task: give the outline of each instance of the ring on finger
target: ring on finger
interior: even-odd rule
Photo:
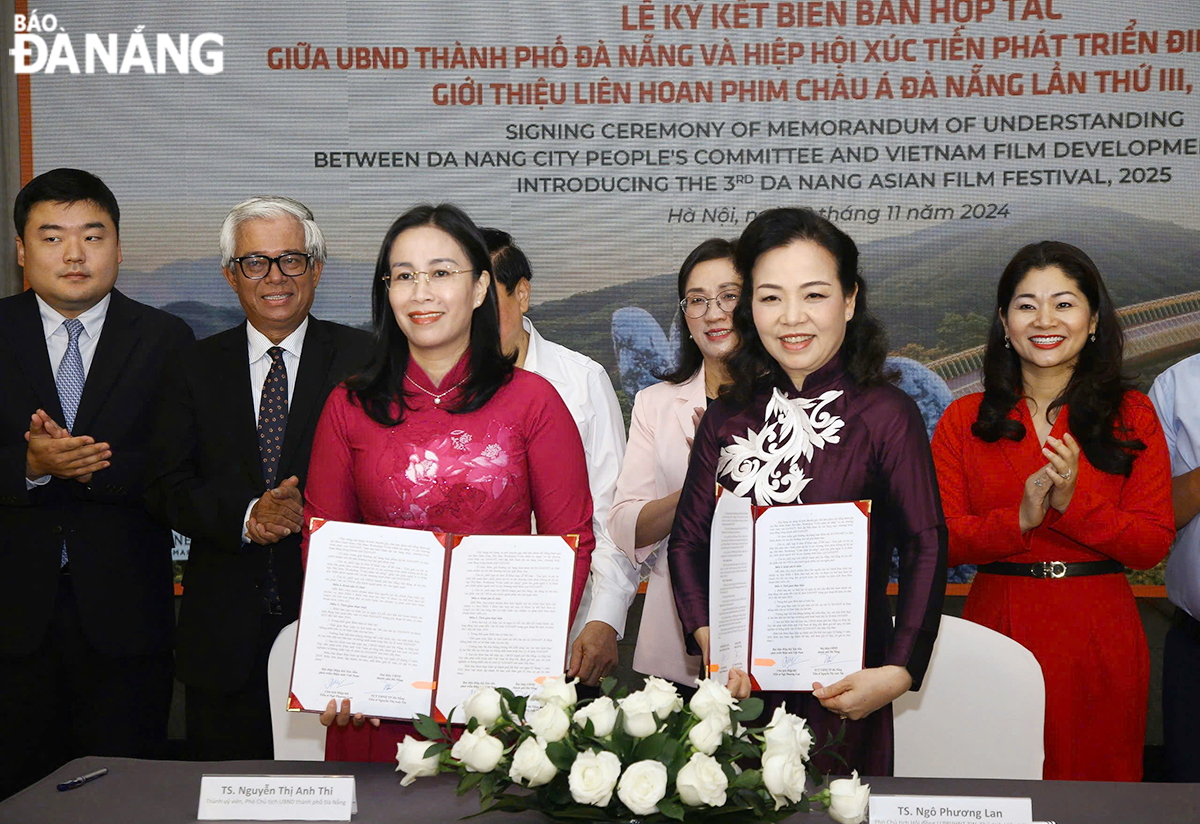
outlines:
[[[1060,473],[1060,474],[1063,479],[1069,479],[1072,473],[1070,469],[1068,469]]]
[[[1042,478],[1038,478],[1033,481],[1033,482],[1035,486],[1041,487],[1044,485],[1044,481]]]

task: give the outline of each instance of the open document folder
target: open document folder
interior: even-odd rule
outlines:
[[[321,712],[331,699],[350,698],[353,711],[371,717],[410,719],[420,712],[443,720],[479,687],[506,687],[521,695],[535,693],[542,678],[561,674],[565,667],[577,536],[459,536],[416,530],[328,521],[315,525],[311,532],[288,709]]]
[[[778,691],[811,691],[814,680],[827,685],[863,668],[870,501],[760,507],[720,487],[711,529],[709,581],[710,673],[719,683],[726,684],[730,667],[737,667],[750,674],[755,689]]]

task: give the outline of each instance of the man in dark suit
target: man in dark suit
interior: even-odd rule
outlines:
[[[149,484],[149,505],[192,541],[184,579],[176,652],[176,677],[186,685],[187,733],[193,756],[201,760],[268,759],[273,755],[268,700],[285,701],[287,697],[267,695],[266,666],[271,645],[281,629],[298,617],[302,577],[300,554],[302,495],[315,427],[328,394],[340,381],[361,369],[370,353],[368,333],[313,318],[309,313],[326,256],[325,241],[310,211],[300,202],[280,197],[260,197],[242,202],[229,213],[221,229],[222,269],[245,311],[248,322],[199,342],[177,373],[160,416],[155,439],[162,463]]]
[[[146,444],[166,374],[194,337],[179,318],[130,300],[113,288],[121,259],[118,203],[101,179],[78,169],[57,169],[34,178],[17,195],[14,212],[18,261],[31,290],[0,300],[0,569],[0,702],[6,717],[0,728],[0,799],[43,776],[69,760],[86,754],[161,758],[170,703],[173,616],[170,531],[150,518],[143,505]]]

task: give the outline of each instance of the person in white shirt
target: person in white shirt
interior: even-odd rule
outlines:
[[[640,573],[612,541],[606,525],[626,445],[624,423],[616,395],[605,369],[594,360],[543,338],[525,315],[530,305],[532,271],[528,260],[509,234],[497,229],[483,229],[498,286],[501,343],[505,352],[517,354],[516,365],[546,378],[559,393],[578,425],[588,464],[589,484],[593,500],[593,525],[596,541],[588,584],[571,631],[568,676],[578,677],[584,685],[594,685],[616,668],[618,658],[617,641],[623,636],[627,613],[640,585]]]
[[[1170,554],[1165,576],[1168,598],[1176,607],[1174,622],[1165,639],[1163,664],[1162,695],[1165,757],[1168,779],[1180,782],[1200,782],[1200,703],[1196,696],[1196,686],[1200,681],[1200,518],[1196,517],[1200,510],[1200,357],[1199,353],[1183,360],[1158,376],[1149,394],[1160,419],[1170,454],[1172,477],[1172,497],[1177,535]]]

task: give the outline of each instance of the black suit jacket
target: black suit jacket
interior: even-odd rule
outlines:
[[[77,412],[73,433],[112,444],[111,467],[95,473],[89,484],[55,478],[31,491],[26,488],[26,434],[32,413],[40,407],[65,426],[35,295],[31,291],[0,300],[0,569],[0,654],[17,655],[32,652],[46,635],[56,595],[62,542],[66,540],[76,600],[87,638],[96,649],[110,655],[142,654],[169,649],[174,621],[170,531],[150,518],[142,502],[147,444],[168,369],[194,338],[189,327],[177,317],[134,301],[114,290]]]
[[[245,323],[198,342],[181,365],[164,402],[154,438],[160,463],[149,479],[147,495],[151,510],[161,514],[175,530],[192,538],[177,629],[176,676],[186,684],[210,690],[233,691],[242,687],[250,676],[263,612],[263,584],[271,551],[286,620],[297,618],[302,580],[299,534],[287,537],[269,548],[241,541],[247,503],[265,492],[257,434],[257,414],[251,391]],[[310,317],[290,407],[277,477],[279,481],[296,474],[304,487],[315,428],[327,396],[338,383],[362,369],[370,353],[370,334]]]

